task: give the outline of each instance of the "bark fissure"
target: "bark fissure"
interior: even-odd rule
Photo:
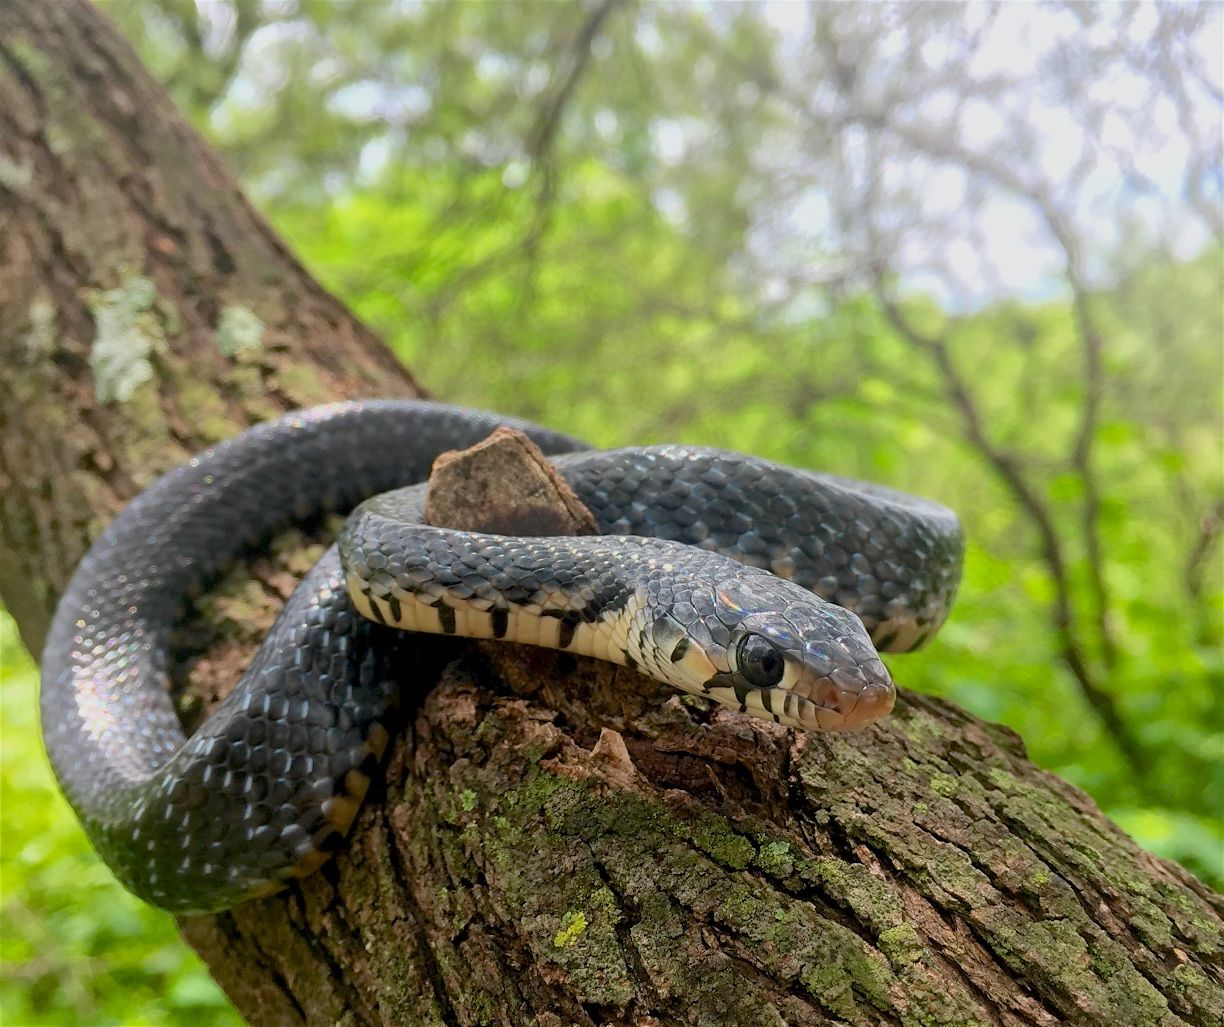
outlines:
[[[430,934],[422,911],[416,901],[407,901],[406,906],[409,914],[417,959],[421,962],[432,989],[432,997],[440,1008],[442,1020],[446,1027],[460,1027],[461,1023],[451,1003],[443,971],[436,958],[430,942]],[[389,851],[389,864],[392,869],[397,886],[405,896],[413,896],[413,882],[397,846],[392,845]],[[393,827],[388,820],[385,825],[388,837],[394,837]]]
[[[289,982],[277,966],[276,962],[258,942],[254,941],[238,928],[231,917],[223,913],[215,919],[214,924],[218,933],[224,941],[233,945],[235,949],[242,952],[245,958],[252,960],[254,965],[275,991],[279,1000],[296,1015],[297,1020],[302,1023],[308,1022],[308,1016]]]

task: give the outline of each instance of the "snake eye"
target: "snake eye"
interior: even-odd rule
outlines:
[[[781,653],[761,635],[747,634],[738,643],[736,653],[739,673],[752,685],[759,688],[769,688],[775,686],[782,679],[786,663]]]

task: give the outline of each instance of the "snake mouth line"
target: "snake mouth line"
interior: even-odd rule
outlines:
[[[845,701],[839,701],[832,705],[824,705],[798,695],[791,718],[783,716],[779,722],[804,730],[822,732],[851,731],[861,729],[888,715],[895,704],[895,690],[891,684],[872,683],[866,686],[848,706]]]
[[[843,730],[851,730],[864,727],[888,715],[894,707],[896,698],[896,688],[890,683],[870,683],[858,696],[852,707],[843,714]]]
[[[852,695],[834,681],[812,682],[813,694],[826,696],[828,701],[819,701],[796,690],[773,690],[777,694],[767,695],[768,690],[754,689],[748,692],[741,701],[733,700],[734,691],[731,687],[717,686],[698,693],[758,718],[771,720],[784,726],[812,732],[837,732],[861,729],[888,715],[895,704],[895,689],[891,682],[873,682],[863,685]]]

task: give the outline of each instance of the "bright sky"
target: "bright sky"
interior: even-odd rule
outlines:
[[[1142,132],[1134,134],[1121,119],[1107,120],[1097,149],[1070,110],[1036,88],[1027,97],[1026,123],[1036,126],[1037,146],[1029,159],[1043,179],[1056,185],[1067,182],[1069,170],[1085,155],[1094,163],[1073,205],[1083,238],[1091,239],[1101,254],[1110,253],[1136,234],[1162,242],[1175,255],[1187,258],[1200,250],[1210,235],[1200,219],[1190,214],[1183,199],[1190,151],[1173,104],[1149,101],[1150,85],[1140,73],[1114,68],[1099,82],[1103,100],[1133,111]],[[975,218],[955,217],[963,207],[966,178],[957,168],[927,167],[918,193],[929,221],[941,220],[938,236],[928,237],[918,228],[902,237],[899,259],[912,287],[935,293],[944,303],[973,306],[1001,293],[1038,298],[1060,289],[1062,255],[1029,205],[993,189]],[[1111,38],[1123,7],[1107,8],[1098,24],[1087,26],[1066,7],[1018,1],[1002,5],[963,73],[978,81],[999,76],[1012,80],[1033,74],[1060,43],[1086,44]],[[1220,141],[1224,128],[1220,97],[1224,95],[1224,5],[1209,5],[1207,23],[1194,42],[1210,83],[1192,95],[1192,120],[1204,139]],[[1006,124],[995,106],[978,102],[967,107],[960,122],[962,144],[989,157],[1007,148]],[[771,2],[761,8],[798,59],[809,38],[809,13],[804,3]],[[825,195],[813,194],[795,201],[788,221],[797,234],[815,240],[828,237],[829,209]],[[1129,36],[1142,43],[1151,37],[1158,13],[1150,3],[1126,6],[1133,15]],[[1218,147],[1215,161],[1199,175],[1205,193],[1219,203],[1223,191]],[[961,8],[967,27],[981,25],[986,6],[971,4]],[[892,168],[896,186],[914,185],[915,166]],[[928,45],[922,53],[935,66],[943,56]],[[1087,274],[1100,273],[1086,253]],[[933,97],[927,111],[933,115],[938,99]]]

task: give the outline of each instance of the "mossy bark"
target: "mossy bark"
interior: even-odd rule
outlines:
[[[629,671],[540,650],[424,641],[421,665],[405,673],[406,725],[391,754],[385,788],[366,802],[349,849],[298,889],[220,916],[184,921],[184,933],[252,1024],[389,1024],[1212,1024],[1224,1022],[1224,902],[1181,869],[1144,853],[1075,789],[1028,763],[1018,738],[940,701],[904,694],[892,719],[855,736],[803,736],[679,698]],[[0,595],[37,653],[56,597],[89,540],[143,484],[193,451],[279,411],[329,398],[415,394],[414,381],[373,337],[303,271],[98,13],[78,0],[0,4]],[[290,534],[232,574],[206,601],[187,638],[208,654],[192,668],[190,694],[207,700],[234,678],[323,535]]]
[[[96,10],[77,0],[0,3],[0,588],[30,648],[37,652],[58,594],[89,542],[127,499],[161,472],[251,423],[303,405],[356,396],[417,394],[412,378],[379,341],[308,275],[245,198],[214,152],[184,122],[129,48]]]

